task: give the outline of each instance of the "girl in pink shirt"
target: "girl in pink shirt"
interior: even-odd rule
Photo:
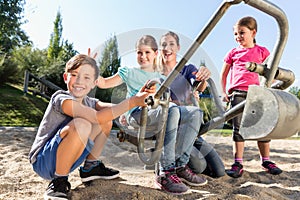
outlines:
[[[226,55],[221,73],[221,81],[223,101],[228,102],[230,101],[232,107],[245,100],[246,98],[249,85],[259,85],[259,77],[257,73],[248,71],[244,65],[248,62],[254,62],[259,64],[263,63],[270,54],[270,52],[264,47],[257,45],[255,38],[257,30],[257,25],[256,20],[252,17],[243,17],[233,26],[234,37],[239,46],[233,49]],[[233,122],[233,139],[235,143],[234,147],[234,163],[230,170],[226,170],[226,173],[233,178],[241,177],[243,172],[243,166],[244,140],[239,133],[239,129],[241,121],[242,113],[232,120]],[[279,174],[283,171],[277,167],[274,163],[270,161],[270,141],[259,141],[257,142],[261,157],[263,168],[268,172],[275,175]],[[228,94],[226,91],[227,77],[230,71]]]

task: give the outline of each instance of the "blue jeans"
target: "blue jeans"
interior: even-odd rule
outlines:
[[[202,118],[202,111],[198,107],[190,106],[178,106],[173,103],[169,104],[168,118],[166,124],[166,128],[164,141],[164,145],[161,156],[160,161],[160,169],[164,171],[178,167],[184,166],[188,163],[190,155],[192,148],[200,127]],[[160,127],[159,125],[161,121],[159,115],[161,110],[159,106],[157,109],[148,111],[148,117],[147,126],[150,125],[152,126],[156,124]],[[141,111],[134,111],[129,118],[129,124],[139,123]]]
[[[225,175],[225,167],[220,157],[213,147],[208,143],[201,137],[200,137],[195,141],[191,154],[190,159],[188,164],[192,171],[198,174],[201,173],[205,174],[214,178],[220,177]]]
[[[160,165],[162,166],[162,170],[167,170],[173,168],[175,168],[175,148],[177,131],[180,118],[180,114],[179,107],[175,104],[170,102],[169,104],[168,117],[166,123],[166,128],[164,141],[164,145],[161,156],[160,161]],[[155,130],[153,130],[154,134],[158,132],[162,126],[161,112],[162,110],[160,106],[155,109],[152,109],[148,111],[147,123],[147,130],[150,125],[150,129],[155,126]],[[129,119],[129,125],[135,127],[139,126],[140,123],[141,109],[135,109],[131,114],[128,119]]]
[[[176,167],[182,167],[184,166],[188,163],[192,149],[200,128],[203,116],[203,112],[197,107],[193,106],[179,106],[180,114],[180,118],[178,131],[176,140],[175,157],[176,163]]]

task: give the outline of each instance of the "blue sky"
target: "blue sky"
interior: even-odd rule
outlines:
[[[187,1],[177,0],[154,0],[150,1],[140,0],[129,0],[125,1],[109,0],[27,0],[25,7],[25,19],[29,21],[22,27],[33,42],[36,48],[42,49],[47,47],[50,39],[50,35],[53,31],[53,24],[58,10],[62,13],[63,38],[73,44],[75,49],[82,53],[86,53],[88,48],[97,49],[108,39],[113,35],[118,36],[119,48],[125,48],[121,50],[121,55],[124,57],[123,64],[135,65],[135,58],[129,55],[134,49],[134,42],[143,34],[153,34],[159,42],[160,35],[168,30],[172,30],[180,35],[182,48],[180,53],[183,55],[191,43],[196,37],[223,1],[219,0],[191,0]],[[272,52],[278,36],[278,26],[275,19],[257,10],[242,2],[242,3],[233,6],[226,12],[224,16],[201,45],[199,56],[196,55],[191,62],[195,64],[199,64],[201,59],[208,60],[214,75],[217,79],[223,63],[223,58],[228,51],[237,45],[233,38],[232,26],[238,19],[247,15],[253,16],[257,19],[258,23],[257,43],[268,48]],[[287,43],[280,62],[280,66],[292,70],[296,76],[295,86],[300,86],[300,55],[299,44],[300,26],[298,26],[300,15],[300,6],[297,0],[281,1],[283,0],[269,0],[284,11],[289,21],[289,34]]]

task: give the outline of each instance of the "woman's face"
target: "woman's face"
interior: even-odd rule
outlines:
[[[177,43],[175,38],[170,35],[167,35],[162,37],[160,42],[161,52],[162,57],[164,62],[176,62],[176,59],[177,53],[180,49],[180,47]]]

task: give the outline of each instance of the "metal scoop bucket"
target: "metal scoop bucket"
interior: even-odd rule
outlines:
[[[283,139],[291,136],[297,133],[300,129],[300,102],[295,95],[289,93],[281,90],[267,88],[259,86],[250,86],[248,92],[246,100],[246,104],[244,110],[241,123],[240,133],[245,140],[257,140],[261,141],[273,139]]]

